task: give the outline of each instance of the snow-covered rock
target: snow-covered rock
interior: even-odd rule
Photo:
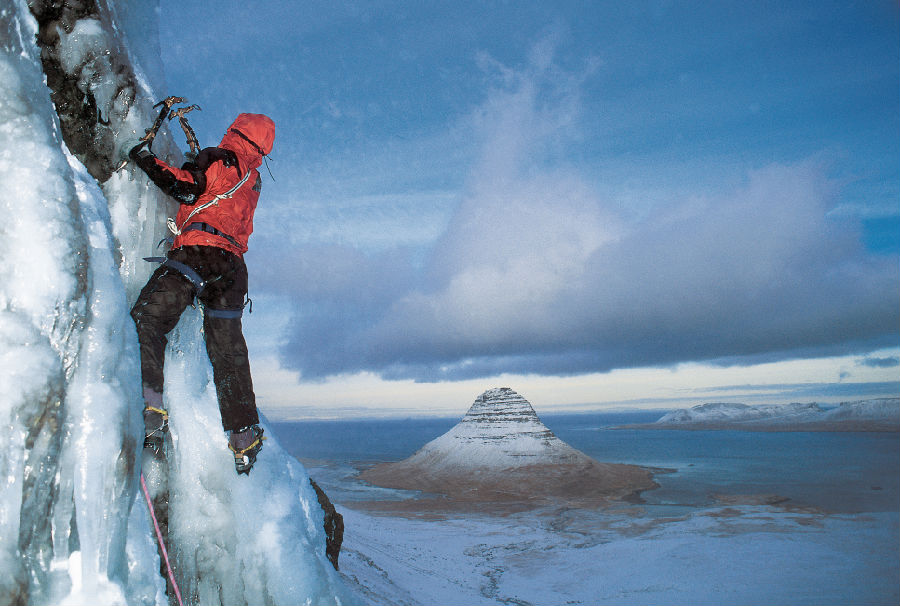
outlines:
[[[838,408],[824,409],[815,403],[795,403],[784,405],[749,405],[737,403],[709,403],[667,413],[650,427],[723,429],[732,428],[779,431],[791,430],[806,431],[900,431],[900,398],[882,398],[878,399],[841,403]]]
[[[894,423],[900,427],[900,398],[883,398],[841,403],[838,408],[827,411],[823,416],[825,420],[836,422],[847,421],[864,421]]]
[[[440,493],[454,500],[477,501],[538,501],[548,498],[573,499],[597,499],[622,498],[656,487],[648,470],[630,465],[599,463],[558,438],[540,420],[529,402],[510,388],[498,388],[486,391],[477,398],[460,422],[448,432],[426,444],[410,457],[400,462],[383,464],[363,472],[361,479],[383,486]]]
[[[813,403],[804,404],[798,403],[783,405],[749,405],[738,403],[707,403],[692,408],[673,411],[665,415],[657,421],[660,424],[697,423],[737,423],[764,419],[768,420],[783,419],[794,420],[808,416],[821,414],[822,410],[817,404]]]
[[[453,429],[424,446],[409,459],[410,463],[428,466],[433,469],[478,468],[503,470],[532,464],[558,464],[576,463],[587,457],[558,438],[541,422],[530,403],[510,388],[500,388],[486,391],[477,398],[463,418]]]

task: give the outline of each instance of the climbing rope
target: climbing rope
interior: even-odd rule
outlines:
[[[183,604],[179,588],[175,580],[169,560],[167,552],[160,528],[157,521],[151,499],[145,481],[143,472],[140,479],[142,488],[154,526],[159,546],[165,562],[169,580],[173,586],[179,606],[183,606]]]

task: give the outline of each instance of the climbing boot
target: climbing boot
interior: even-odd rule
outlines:
[[[162,393],[144,384],[143,389],[143,397],[145,405],[143,412],[145,431],[144,447],[152,450],[158,456],[163,447],[165,436],[168,430],[168,412],[164,409]]]
[[[254,464],[266,438],[263,437],[264,430],[257,425],[253,425],[241,429],[232,431],[229,437],[229,448],[233,451],[236,470],[238,475],[243,474],[249,475],[250,470]]]
[[[168,413],[164,409],[154,407],[147,405],[143,411],[145,430],[144,447],[151,450],[158,455],[161,451],[163,447],[166,434],[168,430]]]

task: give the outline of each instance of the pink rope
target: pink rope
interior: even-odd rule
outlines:
[[[140,475],[141,485],[149,510],[153,523],[160,548],[163,555],[166,566],[169,579],[174,589],[179,606],[183,606],[183,604],[179,588],[174,577],[160,528],[157,521],[151,499],[145,481],[143,474]]]

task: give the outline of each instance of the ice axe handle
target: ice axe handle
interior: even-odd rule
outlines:
[[[153,106],[155,108],[163,106],[153,125],[147,130],[141,140],[146,142],[149,149],[160,127],[167,116],[170,110],[173,105],[186,102],[185,98],[174,96],[170,96],[161,101]]]
[[[193,130],[187,121],[186,114],[194,110],[201,110],[199,105],[194,104],[187,107],[180,108],[176,110],[172,110],[169,114],[168,119],[171,120],[177,117],[185,136],[190,149],[188,153],[191,160],[195,159],[199,151],[199,143]]]

